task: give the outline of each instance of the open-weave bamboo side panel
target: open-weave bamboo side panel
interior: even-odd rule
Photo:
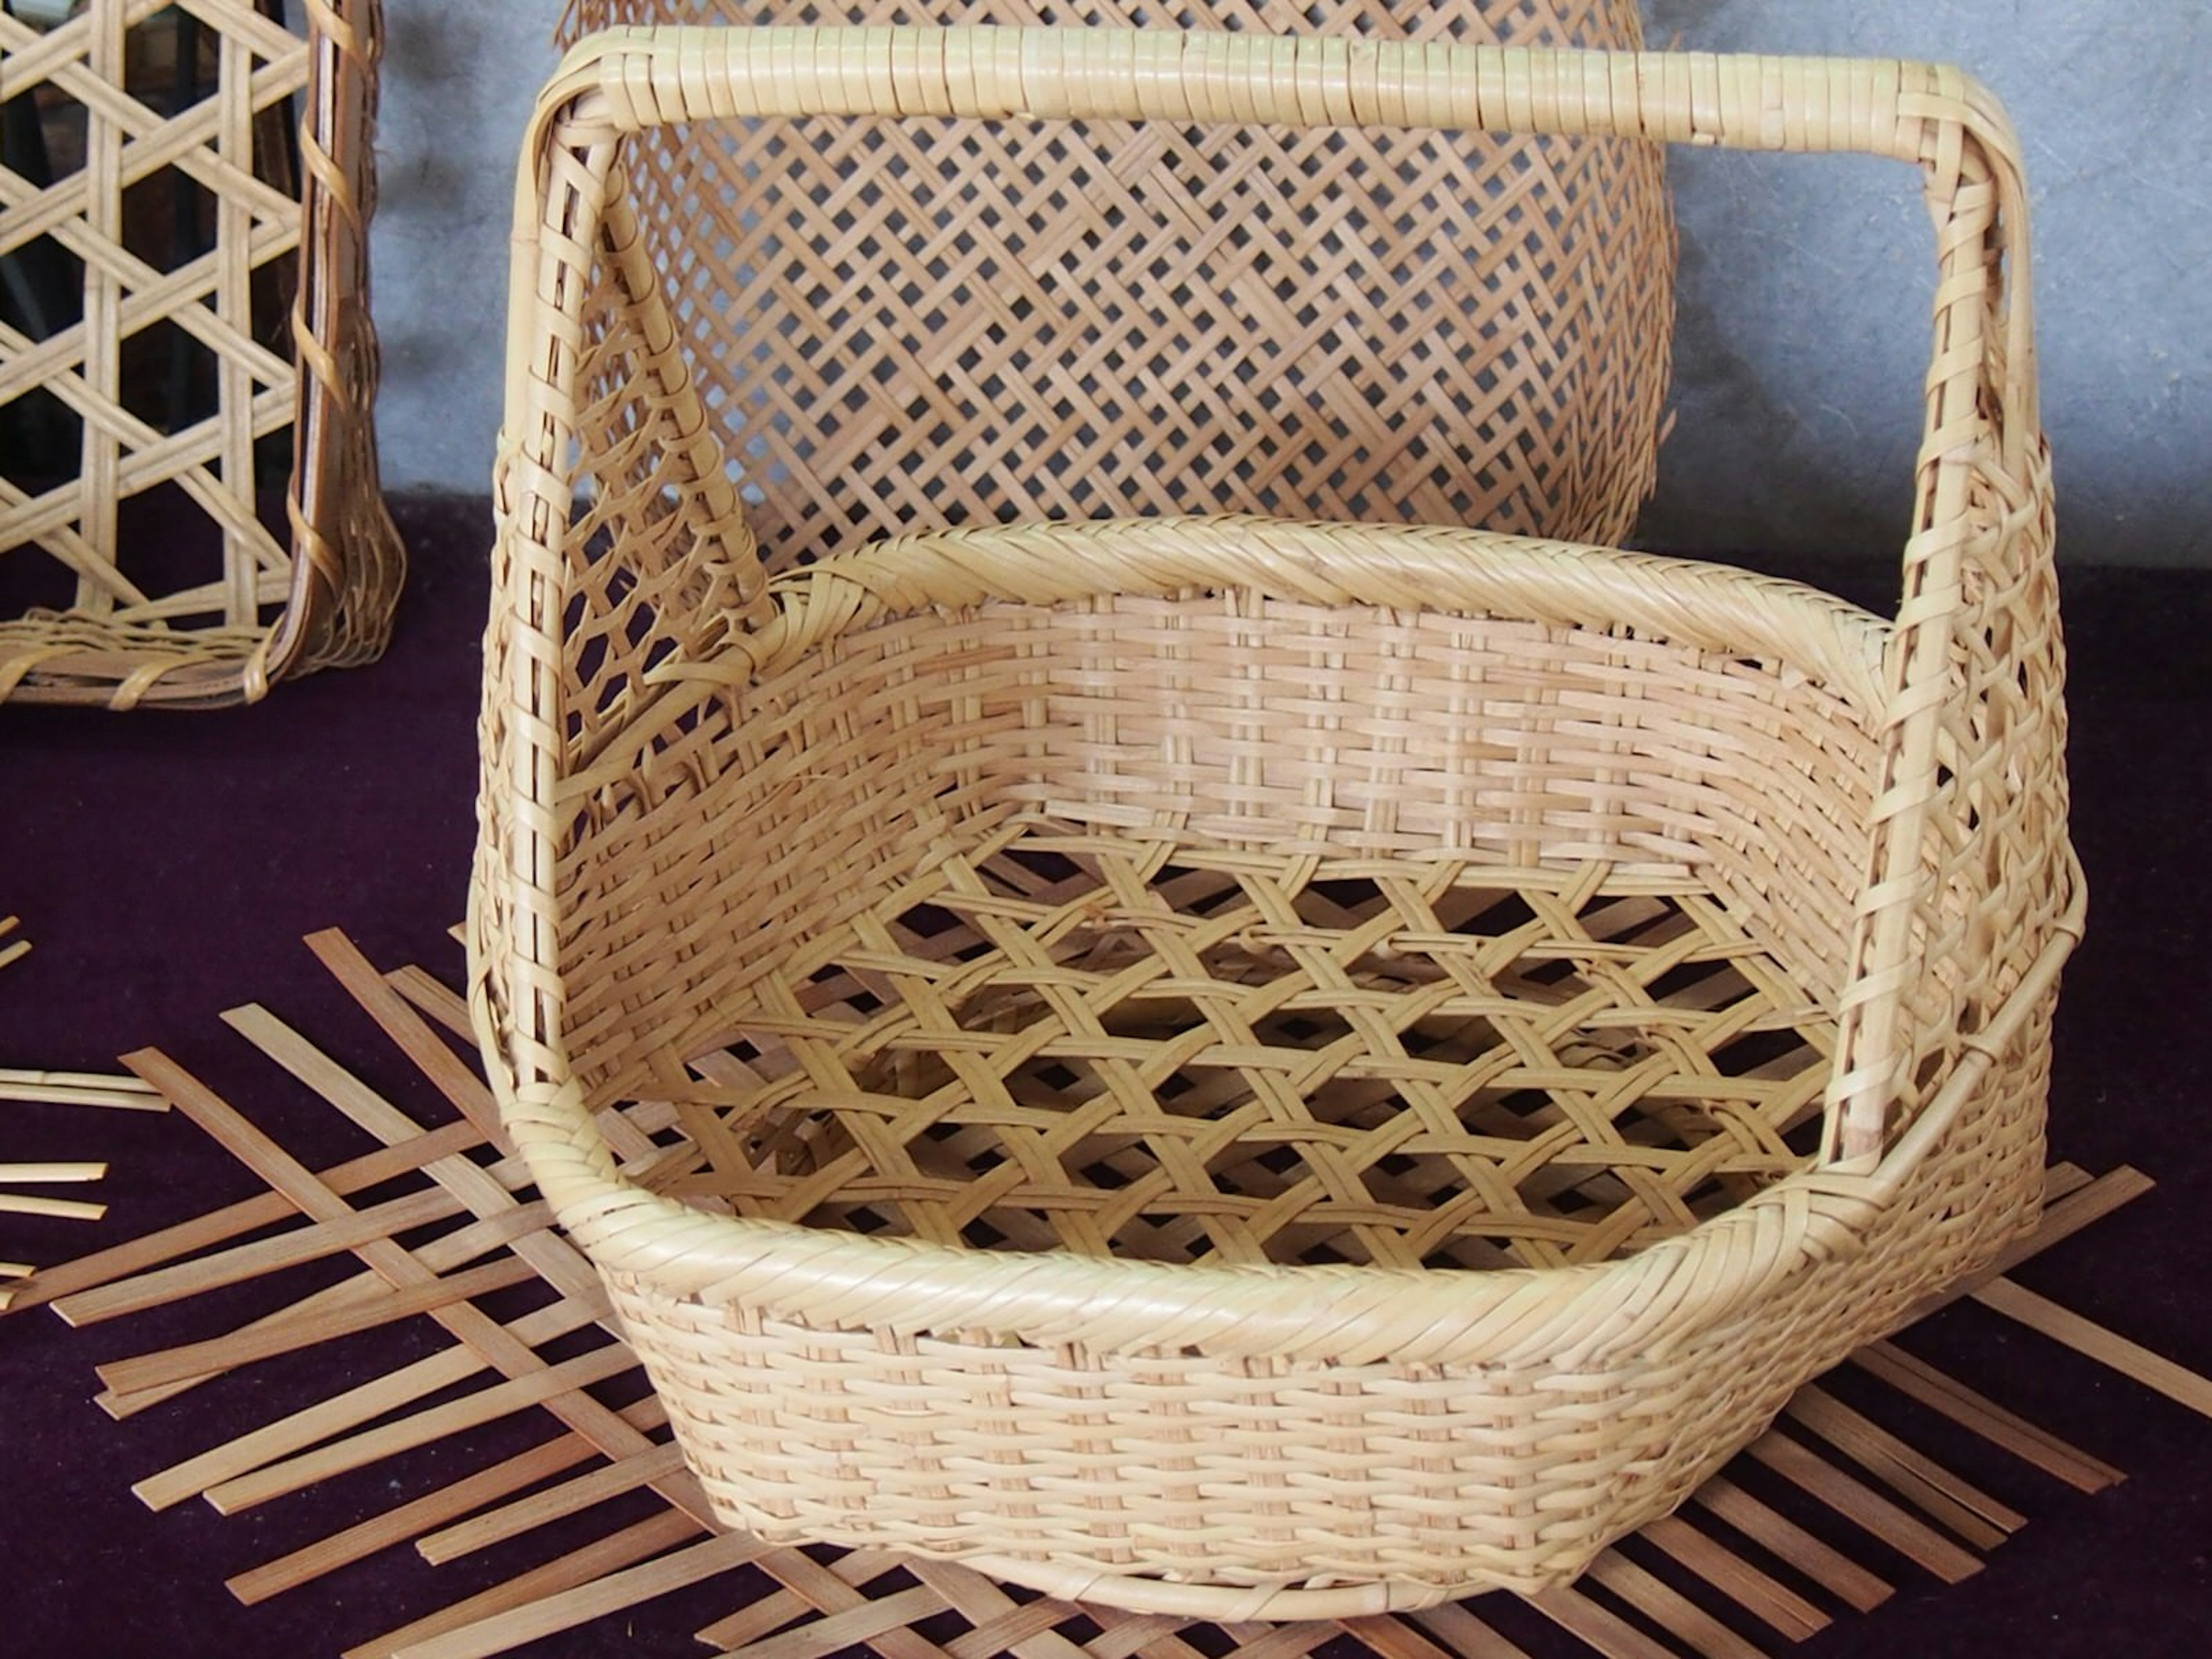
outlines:
[[[106,1213],[105,1204],[52,1191],[97,1182],[106,1173],[106,1164],[76,1157],[24,1156],[21,1133],[0,1132],[0,1216],[75,1221],[98,1220]],[[166,1102],[135,1075],[109,1076],[0,1066],[0,1114],[27,1114],[45,1106],[92,1106],[151,1110],[166,1110]],[[36,1272],[32,1264],[11,1259],[21,1253],[8,1236],[0,1233],[0,1313],[10,1307],[18,1284]],[[7,969],[30,953],[31,943],[20,936],[18,918],[0,915],[0,970]],[[9,1128],[20,1129],[21,1117]]]
[[[213,1383],[211,1403],[263,1397],[225,1375],[267,1364],[303,1379],[343,1375],[345,1386],[144,1478],[134,1490],[157,1510],[202,1495],[225,1514],[282,1499],[339,1504],[317,1490],[351,1472],[392,1471],[392,1492],[315,1543],[234,1576],[229,1588],[248,1603],[301,1589],[368,1555],[410,1542],[429,1561],[514,1564],[486,1588],[378,1637],[345,1631],[349,1655],[451,1659],[509,1651],[618,1613],[629,1651],[689,1651],[684,1620],[725,1574],[727,1613],[696,1633],[714,1646],[763,1659],[862,1652],[889,1658],[1197,1659],[1229,1651],[1434,1659],[1450,1655],[1770,1656],[1908,1587],[1964,1579],[2023,1521],[2033,1494],[2101,1490],[2119,1473],[1888,1342],[1797,1397],[1784,1419],[1683,1511],[1609,1552],[1578,1585],[1526,1605],[1491,1598],[1401,1617],[1286,1626],[1224,1628],[1070,1606],[1002,1589],[965,1568],[877,1553],[772,1547],[714,1526],[585,1261],[550,1224],[499,1129],[472,1059],[461,1000],[420,968],[382,974],[340,934],[311,939],[316,955],[405,1057],[398,1079],[442,1097],[445,1109],[413,1114],[270,1010],[249,1006],[226,1016],[232,1029],[297,1085],[302,1126],[319,1099],[368,1136],[368,1150],[313,1170],[183,1066],[152,1050],[127,1061],[266,1185],[260,1195],[29,1279],[18,1305],[49,1302],[76,1325],[189,1303],[207,1316],[207,1337],[104,1365],[100,1404],[120,1419]],[[2000,1273],[2149,1189],[2125,1168],[2099,1178],[2057,1166],[2041,1227],[1982,1279],[1960,1291],[2212,1414],[2212,1385],[2029,1293]],[[665,1109],[645,1103],[608,1126],[619,1156],[641,1164],[682,1153]],[[223,1292],[252,1285],[276,1306],[242,1326],[222,1323]],[[442,1485],[398,1478],[429,1459]]]
[[[1034,519],[1234,511],[1346,520],[1461,524],[1613,544],[1626,535],[1653,482],[1673,315],[1674,232],[1656,144],[1376,131],[872,120],[732,124],[641,134],[624,161],[689,352],[771,568],[909,528]],[[1369,0],[1215,0],[1163,11],[1127,0],[970,0],[921,8],[902,0],[572,0],[562,38],[614,24],[711,23],[1173,26],[1517,46],[1636,48],[1642,34],[1633,0],[1443,0],[1414,11]]]
[[[0,180],[0,701],[193,706],[254,700],[283,675],[374,657],[386,638],[404,557],[380,496],[372,423],[378,361],[368,315],[367,251],[380,0],[93,0],[49,31],[0,11],[0,94],[9,133]],[[273,529],[275,483],[291,472],[284,523]]]

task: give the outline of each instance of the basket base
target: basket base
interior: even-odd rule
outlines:
[[[732,1012],[738,1041],[691,1064],[696,1074],[759,1081],[678,1103],[700,1156],[657,1184],[692,1203],[747,1216],[978,1249],[1047,1249],[1179,1263],[1299,1263],[1448,1269],[1569,1266],[1632,1254],[1730,1208],[1811,1156],[1833,1020],[1708,892],[1604,866],[1516,872],[1442,857],[1417,865],[1263,856],[1021,819],[963,852],[938,848],[884,898],[762,981]]]

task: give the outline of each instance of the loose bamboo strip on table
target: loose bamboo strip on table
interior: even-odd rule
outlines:
[[[381,1145],[319,1173],[307,1170],[200,1081],[157,1054],[136,1056],[140,1070],[272,1188],[270,1193],[27,1281],[76,1320],[113,1319],[350,1252],[365,1270],[234,1331],[104,1366],[110,1408],[123,1416],[251,1364],[302,1364],[319,1342],[406,1320],[441,1323],[450,1346],[235,1437],[139,1484],[156,1508],[204,1493],[222,1511],[292,1497],[331,1475],[438,1442],[452,1455],[494,1419],[548,1409],[555,1437],[231,1579],[240,1601],[262,1601],[399,1543],[439,1564],[586,1520],[610,1502],[653,1489],[667,1507],[351,1650],[353,1655],[441,1659],[498,1653],[747,1562],[776,1587],[698,1634],[707,1644],[755,1659],[797,1659],[857,1644],[887,1658],[1199,1659],[1214,1640],[1188,1621],[1017,1599],[969,1568],[865,1551],[815,1557],[721,1532],[709,1522],[665,1433],[665,1410],[651,1394],[613,1411],[581,1389],[635,1371],[618,1340],[550,1364],[544,1346],[610,1318],[596,1281],[534,1200],[468,1061],[466,1009],[448,986],[418,968],[381,975],[339,934],[310,941],[319,959],[458,1115],[439,1126],[419,1122],[265,1008],[237,1010],[227,1022],[262,1057]],[[1948,1468],[1942,1458],[1816,1385],[1745,1460],[1820,1503],[1844,1523],[1834,1542],[1816,1536],[1731,1478],[1711,1482],[1689,1509],[1641,1534],[1640,1552],[1612,1551],[1579,1586],[1536,1601],[1566,1652],[1746,1659],[1881,1602],[1893,1586],[1855,1552],[1955,1579],[2023,1522],[2021,1510]],[[1892,1342],[1856,1357],[1863,1376],[2082,1492],[2109,1485],[2119,1473],[1997,1406]],[[1274,1659],[1356,1648],[1384,1659],[1516,1652],[1475,1602],[1394,1617],[1227,1632],[1240,1650]],[[2014,1266],[2148,1189],[2131,1170],[2097,1178],[2063,1164],[2050,1172],[2045,1224],[2002,1265]],[[650,1103],[629,1109],[615,1132],[624,1159],[663,1158],[672,1110]],[[477,1297],[543,1281],[555,1299],[501,1323],[477,1310]],[[420,1184],[366,1209],[347,1199],[398,1177]],[[433,1408],[420,1402],[474,1377],[479,1387]],[[917,1625],[964,1621],[965,1632],[930,1640]],[[245,1234],[290,1221],[289,1229],[240,1245]]]
[[[307,1583],[325,1574],[388,1548],[433,1534],[434,1530],[596,1456],[594,1449],[579,1436],[567,1434],[417,1498],[228,1581],[226,1586],[240,1601],[250,1605]],[[620,1413],[633,1426],[647,1431],[665,1425],[665,1411],[657,1395],[648,1395]]]
[[[2083,1492],[2100,1492],[2125,1479],[2122,1471],[2079,1451],[2056,1437],[1967,1388],[1886,1340],[1871,1345],[1853,1355],[1851,1363],[1904,1395],[1966,1427],[2014,1455]]]
[[[1875,1572],[1743,1490],[1724,1474],[1705,1484],[1693,1497],[1692,1504],[1741,1532],[1855,1612],[1864,1613],[1881,1605],[1894,1593],[1894,1588]]]
[[[108,1206],[97,1201],[12,1190],[15,1188],[90,1183],[104,1178],[108,1167],[103,1161],[0,1161],[0,1213],[93,1222],[104,1218]],[[0,1068],[0,1102],[52,1105],[117,1106],[162,1109],[165,1104],[143,1091],[133,1079],[128,1089],[113,1087],[114,1079],[83,1073]],[[0,1261],[0,1314],[29,1304],[37,1270],[30,1262]],[[20,919],[0,915],[0,969],[21,961],[32,949],[29,940],[16,937]]]
[[[66,1105],[161,1113],[169,1110],[169,1103],[131,1076],[0,1067],[0,1101]]]
[[[1974,1297],[1982,1304],[2116,1370],[2204,1416],[2212,1417],[2212,1381],[2112,1332],[2010,1279],[1999,1279],[1977,1289]]]

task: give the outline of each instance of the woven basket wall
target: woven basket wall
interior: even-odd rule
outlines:
[[[519,179],[472,936],[472,1008],[507,1126],[559,1220],[595,1263],[717,1513],[763,1536],[934,1553],[1064,1598],[1208,1619],[1348,1618],[1571,1578],[1613,1539],[1682,1502],[1809,1378],[1998,1252],[2037,1210],[2055,987],[2086,904],[2067,840],[2063,669],[2019,148],[1996,100],[1953,69],[1911,63],[1453,47],[1205,31],[619,27],[579,46],[540,100]],[[1742,570],[1480,530],[1212,514],[925,528],[766,576],[714,418],[726,319],[659,264],[727,252],[653,176],[656,132],[709,157],[770,117],[837,145],[932,111],[1000,122],[1006,165],[1053,198],[1041,135],[1065,118],[1240,130],[1473,129],[1881,155],[1919,171],[1936,230],[1931,363],[1895,620]],[[594,1114],[628,1100],[672,1108],[683,1140],[618,1154]],[[767,173],[727,217],[737,231],[823,205]],[[942,227],[942,248],[984,239],[989,219]],[[1141,344],[1098,365],[1141,386]],[[1029,460],[1047,478],[1066,443],[1047,434]]]
[[[372,659],[383,648],[404,559],[380,496],[372,421],[378,359],[368,312],[367,231],[374,184],[371,150],[380,36],[380,0],[193,0],[174,10],[138,0],[93,0],[49,32],[0,14],[0,98],[9,110],[8,167],[0,171],[0,264],[11,281],[0,315],[0,422],[14,437],[0,478],[0,701],[199,707],[256,700],[279,678]],[[280,531],[273,497],[289,471]]]
[[[1652,484],[1671,333],[1674,247],[1658,145],[1382,131],[1211,130],[1090,121],[1038,132],[951,119],[805,130],[779,122],[644,135],[627,160],[650,245],[691,327],[684,344],[729,454],[740,459],[750,517],[771,569],[910,527],[1139,513],[1244,511],[1343,520],[1455,524],[1609,542],[1625,538]],[[1444,0],[1412,13],[1371,0],[1225,0],[1176,12],[1179,26],[1535,46],[1635,47],[1641,33],[1634,0]],[[562,39],[612,24],[1158,24],[1160,15],[1133,0],[959,0],[919,7],[895,0],[571,0]]]

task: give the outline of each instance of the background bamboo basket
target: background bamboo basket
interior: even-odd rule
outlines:
[[[1610,543],[1626,537],[1653,483],[1672,322],[1674,246],[1658,145],[1352,128],[1182,127],[1097,120],[1034,130],[954,119],[819,128],[725,125],[639,134],[626,160],[647,245],[686,318],[682,343],[726,453],[746,458],[747,510],[772,569],[908,528],[1142,512],[1222,512],[1458,524]],[[1634,0],[1441,1],[1412,19],[1373,0],[1191,7],[1188,25],[1512,46],[1635,48],[1642,40]],[[563,39],[614,24],[893,24],[917,19],[897,0],[755,5],[742,0],[571,0]],[[1141,25],[1154,15],[1127,0],[1073,7],[969,0],[926,9],[931,23]]]
[[[1909,63],[1527,51],[1132,30],[617,30],[579,47],[543,98],[520,173],[495,596],[488,643],[471,999],[505,1117],[550,1203],[598,1267],[696,1471],[726,1521],[766,1536],[930,1552],[1068,1599],[1211,1619],[1346,1618],[1571,1577],[1611,1540],[1673,1508],[1815,1374],[2002,1249],[2037,1204],[2052,1000],[2085,902],[2067,842],[2061,658],[2018,149],[1995,102],[1956,71]],[[1938,233],[1935,354],[1896,622],[1743,571],[1470,529],[1185,516],[923,530],[765,577],[742,506],[755,456],[724,448],[683,339],[726,327],[659,268],[678,240],[627,192],[629,137],[707,118],[823,130],[892,112],[1041,131],[1064,118],[1214,125],[1445,127],[1879,155],[1921,167]],[[617,1167],[594,1115],[636,1099],[672,1105],[682,1135]]]
[[[0,179],[0,700],[104,705],[207,706],[257,700],[279,678],[373,659],[383,647],[404,570],[404,552],[381,499],[372,422],[378,360],[368,307],[368,223],[373,206],[372,137],[380,39],[380,0],[300,0],[289,28],[283,0],[201,0],[173,9],[132,0],[94,0],[46,32],[0,9],[0,91],[9,141]],[[283,538],[262,518],[263,479],[281,477],[289,465]],[[180,527],[204,514],[210,532]]]

